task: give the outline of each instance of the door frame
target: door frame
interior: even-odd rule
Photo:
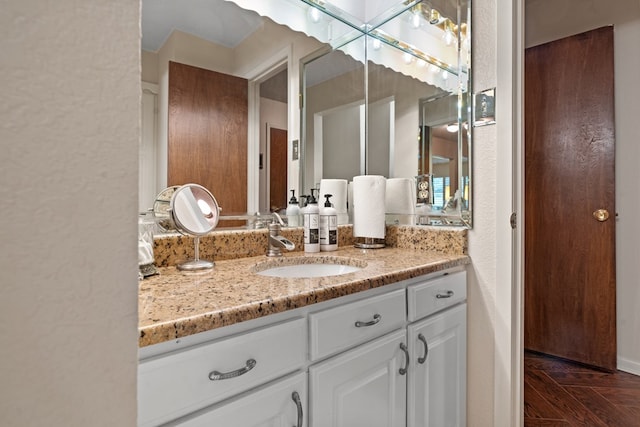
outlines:
[[[279,72],[286,68],[289,75],[288,81],[287,126],[288,163],[291,163],[291,130],[294,124],[295,116],[292,112],[292,97],[296,96],[293,90],[297,84],[297,79],[290,78],[294,74],[293,63],[293,46],[290,45],[279,50],[253,69],[241,75],[249,80],[248,91],[248,150],[247,163],[247,212],[258,212],[260,207],[260,171],[259,167],[260,145],[260,84]],[[292,164],[288,164],[288,174],[292,169]],[[289,188],[293,188],[290,183]]]
[[[523,333],[524,235],[524,202],[523,198],[524,182],[523,176],[524,160],[524,0],[496,0],[496,73],[497,77],[496,100],[497,137],[496,170],[496,259],[506,262],[496,262],[495,328],[494,335],[494,426],[523,426],[524,391],[523,376]],[[512,229],[510,223],[510,213],[516,213],[516,227]],[[505,402],[509,402],[507,411],[504,410]]]

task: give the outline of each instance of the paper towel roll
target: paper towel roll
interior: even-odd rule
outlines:
[[[386,213],[391,214],[404,214],[411,215],[415,214],[416,197],[415,196],[416,186],[414,178],[391,178],[386,181],[386,194],[385,198],[386,202]]]
[[[324,200],[324,194],[332,194],[331,202],[338,213],[347,213],[347,180],[339,179],[322,179],[320,183],[320,192],[319,203]]]
[[[349,223],[353,224],[353,205],[354,207],[353,200],[353,181],[349,181],[351,182],[348,182],[347,198],[348,210],[348,219]]]
[[[353,236],[358,237],[384,239],[385,235],[385,206],[386,178],[382,176],[372,175],[355,176],[353,182],[354,213]]]

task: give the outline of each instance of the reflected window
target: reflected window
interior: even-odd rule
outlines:
[[[433,177],[433,194],[434,198],[433,205],[436,208],[441,209],[449,198],[450,196],[450,177]]]

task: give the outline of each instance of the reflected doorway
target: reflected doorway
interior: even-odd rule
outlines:
[[[259,80],[259,144],[259,211],[264,213],[286,209],[288,189],[288,85],[289,76],[286,63],[268,73],[264,79]]]

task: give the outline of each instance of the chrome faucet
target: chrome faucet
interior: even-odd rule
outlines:
[[[266,256],[271,257],[275,257],[282,256],[281,248],[287,249],[289,251],[295,249],[295,244],[284,237],[280,235],[281,227],[285,224],[278,213],[273,212],[272,217],[272,222],[268,225],[269,233],[269,239],[268,250]]]

